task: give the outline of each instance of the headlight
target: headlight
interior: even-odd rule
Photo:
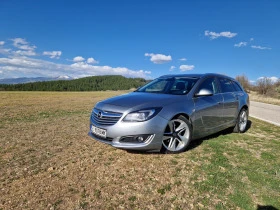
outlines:
[[[154,117],[155,115],[159,113],[159,111],[163,108],[149,108],[141,110],[133,112],[132,112],[126,115],[123,120],[125,122],[139,122],[146,121]]]

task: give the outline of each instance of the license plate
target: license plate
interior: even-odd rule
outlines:
[[[99,128],[92,125],[91,127],[91,131],[92,133],[101,137],[106,138],[106,130],[104,129]]]

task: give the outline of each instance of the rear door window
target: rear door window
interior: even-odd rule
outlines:
[[[239,87],[241,86],[237,84],[237,83],[233,81],[234,82],[232,82],[236,91],[243,91],[241,87]]]
[[[231,80],[224,78],[219,78],[220,86],[221,84],[221,89],[223,93],[231,92],[235,92],[235,88],[234,85],[233,85]]]

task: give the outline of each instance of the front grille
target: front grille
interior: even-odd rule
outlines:
[[[118,122],[122,115],[121,113],[112,112],[103,110],[101,110],[94,108],[92,114],[91,118],[94,123],[101,125],[113,125]]]

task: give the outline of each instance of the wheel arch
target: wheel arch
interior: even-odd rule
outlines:
[[[240,109],[245,108],[247,111],[249,107],[246,105],[242,105],[244,106]]]
[[[244,105],[240,108],[239,112],[239,114],[241,110],[244,109],[248,112],[249,115],[249,108],[246,104]]]
[[[189,115],[185,113],[177,113],[177,114],[173,116],[170,120],[174,119],[180,116],[182,116],[186,118],[190,123],[192,130],[193,128],[193,124],[191,119]]]

